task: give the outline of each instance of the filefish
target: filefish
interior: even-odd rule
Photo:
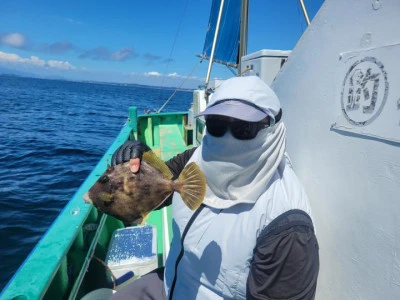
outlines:
[[[129,224],[143,224],[150,212],[157,208],[174,192],[178,192],[186,205],[192,210],[197,209],[201,204],[205,196],[206,188],[206,179],[203,173],[199,167],[195,162],[189,163],[182,171],[178,179],[172,180],[173,175],[166,164],[151,151],[147,151],[143,155],[139,171],[136,173],[132,172],[135,161],[131,159],[130,161],[113,166],[109,166],[96,182],[83,197],[86,203],[91,203],[98,209],[103,212]]]

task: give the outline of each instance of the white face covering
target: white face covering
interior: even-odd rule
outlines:
[[[229,129],[223,137],[214,137],[207,133],[203,138],[202,144],[196,152],[197,154],[196,161],[205,174],[207,179],[207,188],[204,203],[209,206],[222,209],[227,208],[239,203],[255,203],[261,195],[265,192],[272,177],[283,157],[285,150],[285,134],[286,130],[283,121],[266,129],[261,130],[255,138],[250,140],[239,140],[233,137]]]

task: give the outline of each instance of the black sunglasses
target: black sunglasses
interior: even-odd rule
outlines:
[[[243,140],[249,140],[255,138],[260,130],[269,127],[269,124],[257,122],[249,122],[243,121],[237,120],[239,121],[228,122],[223,120],[211,118],[206,118],[206,127],[208,133],[215,137],[222,137],[226,132],[229,127],[231,133],[236,139]]]

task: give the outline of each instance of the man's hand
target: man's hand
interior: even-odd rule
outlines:
[[[129,161],[131,170],[133,173],[137,173],[140,168],[140,164],[142,157],[143,153],[151,150],[147,145],[139,141],[127,141],[116,150],[112,157],[111,164],[113,166]]]

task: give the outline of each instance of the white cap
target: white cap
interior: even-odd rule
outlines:
[[[257,76],[246,76],[244,77],[234,77],[223,82],[216,90],[212,96],[207,108],[196,116],[215,115],[227,116],[246,121],[253,122],[257,122],[268,116],[275,120],[275,117],[279,112],[281,108],[280,102],[277,96],[269,86]]]

